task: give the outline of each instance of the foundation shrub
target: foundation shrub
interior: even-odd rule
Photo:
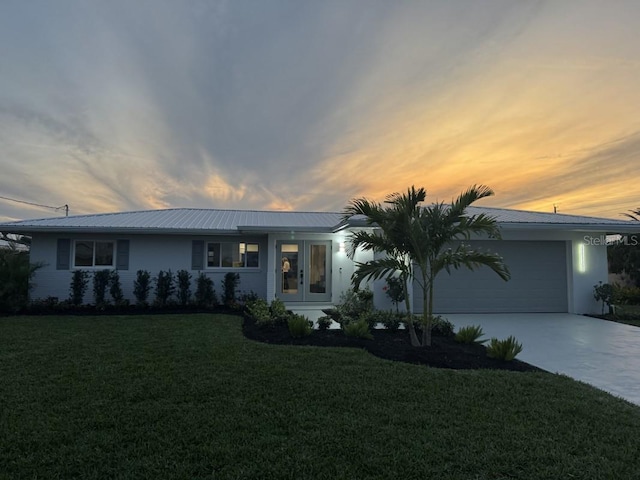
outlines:
[[[258,326],[265,327],[271,327],[275,325],[267,301],[261,298],[257,298],[246,303],[245,306],[247,315],[255,321]]]
[[[291,314],[287,321],[288,328],[290,333],[292,337],[296,338],[300,338],[311,334],[313,330],[313,323],[306,317],[302,315],[296,314]]]
[[[83,302],[84,296],[88,286],[89,276],[89,272],[82,270],[74,270],[72,276],[70,287],[70,300],[73,305],[81,305]]]
[[[342,325],[342,328],[346,336],[350,337],[368,339],[373,341],[373,336],[370,331],[369,323],[364,319],[360,319],[356,321],[352,321]]]
[[[151,287],[151,277],[149,272],[145,270],[138,270],[136,274],[136,279],[134,282],[134,295],[136,299],[136,303],[141,306],[146,306],[148,303],[148,299]]]
[[[356,291],[352,289],[350,289],[341,294],[339,304],[335,307],[340,317],[345,317],[358,318],[364,313],[369,313],[373,311],[373,292],[367,288]]]
[[[389,311],[380,311],[378,320],[384,327],[386,329],[392,332],[398,331],[402,320],[402,315]]]
[[[217,299],[214,287],[214,281],[205,274],[200,272],[196,280],[196,289],[194,294],[196,306],[207,308],[214,307],[217,303]]]
[[[439,336],[454,336],[454,327],[453,323],[448,320],[440,315],[432,316],[432,334]]]
[[[111,276],[111,271],[107,269],[102,270],[98,270],[93,273],[93,289],[94,301],[96,306],[102,306],[106,303],[106,292],[109,285],[110,280]]]
[[[223,302],[225,306],[233,308],[237,306],[237,289],[240,283],[240,275],[235,272],[227,272],[224,277],[222,282],[223,296]]]
[[[114,304],[119,305],[124,304],[124,297],[121,283],[119,274],[117,270],[110,271],[109,282],[109,292]]]
[[[331,325],[333,320],[330,316],[324,315],[326,316],[319,317],[317,321],[317,326],[318,330],[323,330],[321,331],[327,330],[329,329]]]
[[[275,324],[286,324],[291,314],[288,312],[284,303],[282,300],[275,298],[277,299],[272,300],[269,308],[270,314]]]
[[[170,297],[174,294],[175,290],[174,276],[170,270],[166,271],[160,270],[155,280],[156,287],[155,288],[155,304],[161,307],[166,306]]]
[[[177,286],[177,292],[178,300],[180,305],[185,306],[190,302],[192,294],[191,289],[191,274],[186,270],[180,270],[176,272]]]

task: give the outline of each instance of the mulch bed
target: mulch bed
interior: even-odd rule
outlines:
[[[411,347],[408,331],[402,330],[393,333],[387,330],[376,330],[372,332],[374,339],[370,340],[348,337],[340,330],[315,330],[310,336],[301,338],[292,338],[286,326],[258,327],[252,319],[245,318],[243,325],[243,332],[246,338],[264,343],[286,345],[304,345],[326,347],[343,347],[362,348],[374,355],[385,359],[439,368],[458,369],[493,369],[517,371],[540,372],[544,370],[518,360],[507,362],[487,357],[486,348],[482,345],[468,345],[455,342],[454,337],[433,336],[431,347],[421,348]]]

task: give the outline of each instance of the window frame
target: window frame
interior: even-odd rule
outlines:
[[[72,269],[87,269],[91,270],[108,269],[112,269],[116,268],[117,244],[115,240],[82,239],[81,239],[73,239],[72,265]],[[92,265],[77,265],[77,247],[78,243],[92,243]],[[111,264],[99,265],[96,264],[97,248],[97,243],[111,244]]]
[[[260,243],[256,241],[236,240],[238,241],[205,241],[204,256],[204,266],[206,270],[237,270],[241,271],[252,270],[259,270],[261,261],[260,256]],[[224,261],[223,252],[225,252],[225,245],[228,249],[231,245],[232,259],[231,265],[223,265]],[[213,250],[212,258],[217,259],[218,265],[211,266],[209,262],[211,245],[218,245],[217,250]],[[248,253],[257,254],[257,265],[253,266],[248,265],[250,256]],[[237,252],[239,257],[243,260],[242,265],[238,265],[239,262],[235,261],[233,255]],[[255,247],[255,251],[249,251],[249,246]],[[244,250],[240,247],[244,244]]]

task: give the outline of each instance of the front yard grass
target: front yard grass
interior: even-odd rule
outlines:
[[[442,370],[382,360],[357,349],[263,345],[243,338],[240,317],[202,314],[116,317],[17,317],[0,319],[0,478],[128,479],[133,478],[228,479],[290,478],[471,479],[640,478],[640,459],[637,435],[640,428],[640,408],[568,378],[546,373]]]

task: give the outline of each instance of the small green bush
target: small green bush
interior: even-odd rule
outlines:
[[[292,337],[297,338],[307,336],[311,334],[313,330],[313,323],[309,320],[305,316],[296,314],[291,314],[288,319],[288,328],[290,333]]]
[[[172,296],[175,291],[174,277],[170,269],[167,271],[160,270],[157,277],[155,279],[156,286],[155,288],[156,304],[162,307],[167,305],[168,299]]]
[[[640,305],[640,287],[632,286],[622,286],[614,283],[611,287],[612,289],[608,304],[612,303],[618,305]],[[607,284],[600,286],[606,288]],[[605,296],[606,298],[606,291]]]
[[[236,291],[240,283],[240,274],[233,272],[227,272],[224,277],[222,282],[223,292],[223,301],[225,306],[230,307],[235,307],[237,302],[237,296]]]
[[[329,316],[323,316],[318,318],[317,322],[317,326],[319,330],[325,330],[329,329],[332,323],[332,318]]]
[[[360,321],[365,321],[368,325],[370,330],[375,329],[380,317],[379,312],[375,311],[364,311],[354,319]]]
[[[370,329],[375,329],[380,323],[387,329],[394,331],[398,330],[401,322],[401,318],[400,314],[389,311],[379,310],[368,312],[360,315],[359,319],[365,319],[369,325]]]
[[[93,287],[94,301],[96,306],[102,306],[106,303],[106,293],[109,283],[111,275],[111,271],[107,269],[99,270],[93,273]]]
[[[343,324],[343,330],[346,336],[350,337],[368,339],[373,341],[373,336],[370,331],[369,325],[365,319],[359,319],[361,320],[353,321]]]
[[[383,325],[385,329],[394,332],[398,330],[401,323],[401,314],[390,311],[379,310],[374,312],[373,316],[375,321],[373,325],[375,326],[379,323]]]
[[[121,283],[119,274],[117,270],[110,271],[109,284],[109,291],[114,304],[119,305],[124,304],[124,297]]]
[[[243,304],[249,303],[248,302],[256,300],[259,296],[255,291],[251,290],[248,292],[244,292],[244,291],[238,295],[238,300]]]
[[[70,287],[70,300],[73,305],[78,305],[82,304],[83,300],[88,284],[89,272],[82,270],[74,270],[72,276]]]
[[[290,314],[287,310],[285,305],[283,301],[277,298],[271,301],[271,303],[269,307],[270,313],[275,323],[284,324],[289,320]]]
[[[196,280],[195,302],[198,307],[209,308],[215,306],[217,303],[217,297],[214,288],[213,280],[204,273],[200,272]]]
[[[191,274],[186,270],[180,270],[176,272],[177,282],[177,292],[179,303],[180,305],[185,306],[190,302],[192,293],[191,290]]]
[[[499,340],[496,338],[491,338],[489,345],[487,347],[487,354],[489,357],[505,361],[511,361],[522,351],[523,347],[513,336],[509,336],[506,340]]]
[[[257,325],[262,327],[271,326],[275,324],[270,312],[269,305],[265,300],[261,298],[257,298],[257,299],[247,302],[245,306],[247,314],[250,318],[254,319]]]
[[[454,336],[454,327],[453,323],[448,320],[440,315],[432,316],[432,334],[439,336]]]
[[[343,317],[359,318],[361,314],[371,312],[373,311],[373,292],[369,289],[364,289],[356,291],[349,289],[341,294],[339,304],[335,307],[340,318]]]
[[[455,340],[460,343],[469,344],[481,344],[487,341],[487,339],[480,339],[484,333],[481,326],[477,325],[471,325],[459,329],[455,336]]]
[[[150,281],[151,277],[149,272],[145,270],[138,270],[136,275],[136,279],[134,282],[134,294],[136,301],[138,305],[147,305],[148,301],[148,298],[151,286]]]

